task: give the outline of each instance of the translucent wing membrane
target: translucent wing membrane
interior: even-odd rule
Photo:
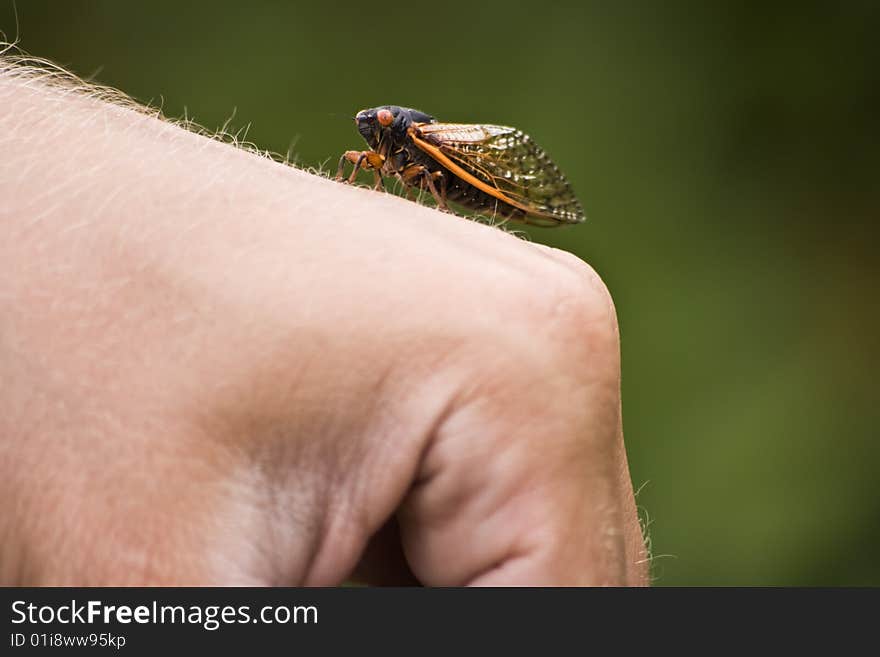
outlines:
[[[426,123],[416,125],[418,134],[431,145],[436,147],[454,163],[469,174],[497,190],[513,204],[532,217],[551,223],[578,223],[584,221],[584,212],[562,172],[528,136],[517,129],[503,126],[436,123]]]

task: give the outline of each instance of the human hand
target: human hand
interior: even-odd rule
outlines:
[[[622,585],[646,583],[644,552],[621,433],[618,337],[613,303],[598,276],[576,257],[387,195],[333,183],[97,98],[62,90],[13,68],[0,69],[0,232],[0,491],[6,512],[0,520],[0,581],[5,584],[100,585],[159,584],[335,585],[353,576],[378,584],[415,580],[427,585]]]

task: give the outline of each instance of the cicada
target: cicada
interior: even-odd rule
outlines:
[[[336,179],[342,181],[345,162],[353,163],[354,168],[347,180],[353,183],[360,169],[370,169],[374,171],[376,189],[384,189],[383,177],[394,177],[403,182],[411,199],[414,190],[428,190],[440,210],[449,211],[450,203],[482,215],[512,219],[535,225],[551,226],[580,223],[585,219],[583,209],[562,172],[526,134],[514,128],[497,125],[440,123],[434,117],[417,110],[391,105],[359,111],[354,118],[357,128],[371,150],[361,151],[346,151],[340,159]]]

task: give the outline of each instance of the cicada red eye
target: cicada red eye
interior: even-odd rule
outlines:
[[[394,117],[391,111],[387,109],[382,109],[377,112],[376,117],[380,125],[387,127],[391,125],[394,119]]]

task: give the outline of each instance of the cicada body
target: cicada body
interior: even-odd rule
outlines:
[[[429,191],[441,210],[449,210],[449,202],[478,214],[546,226],[581,223],[585,219],[583,210],[562,172],[528,136],[514,128],[493,125],[440,123],[433,117],[416,110],[390,105],[360,111],[355,118],[358,129],[371,151],[347,151],[340,160],[336,178],[341,180],[346,160],[355,166],[347,181],[353,182],[360,169],[373,169],[377,188],[382,187],[382,177],[396,177],[410,190],[420,189]]]

